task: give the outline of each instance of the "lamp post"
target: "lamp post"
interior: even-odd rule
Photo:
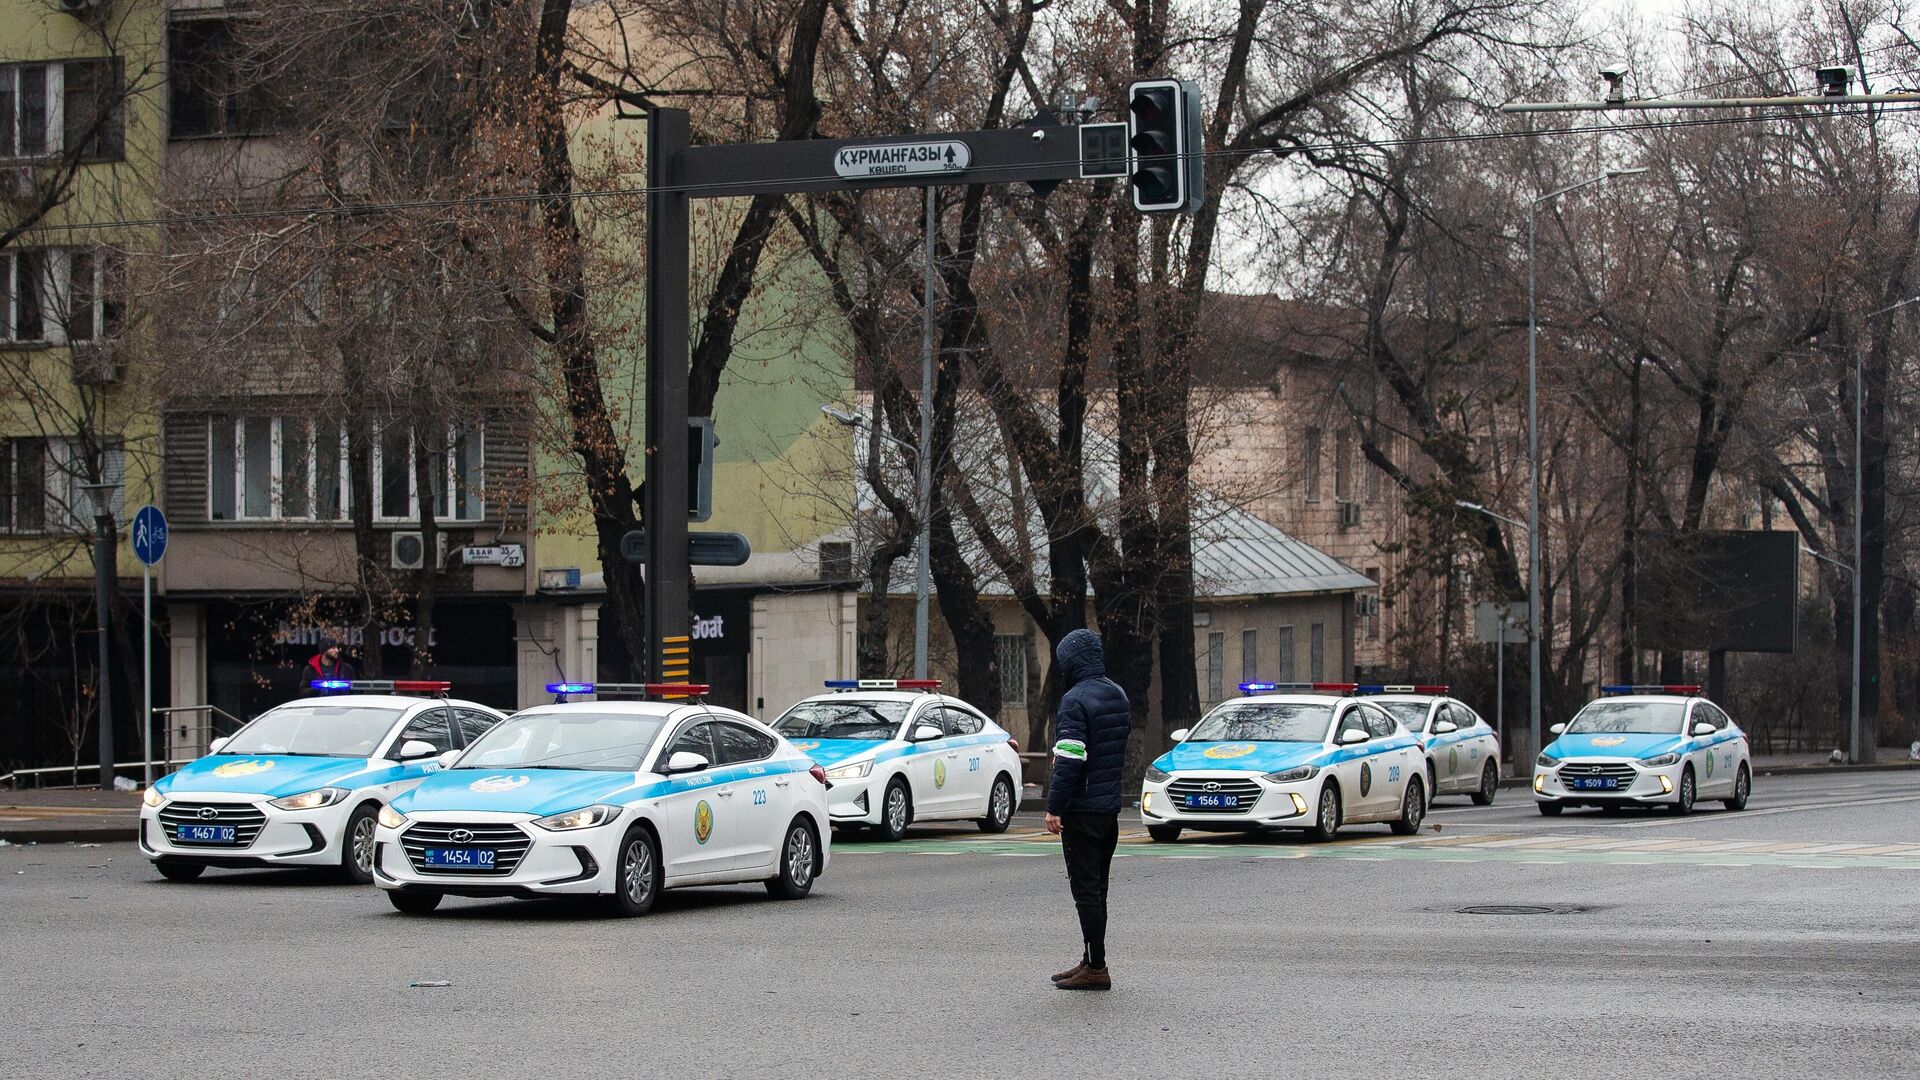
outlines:
[[[1504,742],[1507,737],[1504,721],[1504,650],[1508,642],[1508,609],[1502,604],[1499,632],[1500,639],[1496,647],[1496,729]],[[1455,505],[1460,508],[1475,512],[1525,531],[1527,527],[1525,523],[1492,510],[1481,504],[1463,500],[1456,500]],[[1524,762],[1523,757],[1515,757],[1515,769],[1521,768]],[[1531,627],[1529,633],[1531,640]]]
[[[1537,404],[1537,320],[1535,254],[1536,216],[1539,207],[1567,193],[1616,178],[1646,172],[1646,167],[1607,169],[1599,175],[1538,195],[1529,202],[1527,212],[1528,341],[1527,422],[1529,453],[1529,511],[1527,527],[1529,538],[1530,734],[1530,752],[1536,754],[1540,751],[1542,695],[1541,542],[1539,525],[1540,467]]]
[[[98,712],[99,788],[112,791],[114,782],[113,720],[110,691],[110,602],[116,555],[112,534],[114,526],[113,499],[119,485],[112,482],[81,484],[90,502],[95,525],[94,552],[97,629],[97,679],[96,688]]]
[[[885,432],[876,430],[879,437],[901,449],[916,465],[916,511],[919,526],[916,541],[916,551],[919,564],[915,582],[914,677],[920,679],[928,678],[928,620],[930,577],[927,566],[930,523],[930,476],[923,457],[915,446]],[[852,430],[867,422],[864,417],[838,409],[831,405],[821,405],[820,412]],[[876,597],[875,602],[885,603],[885,597]]]

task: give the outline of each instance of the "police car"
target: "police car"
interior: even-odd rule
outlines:
[[[1473,709],[1447,695],[1448,685],[1383,685],[1358,687],[1357,693],[1374,695],[1373,699],[1388,710],[1420,743],[1425,754],[1429,802],[1441,795],[1466,794],[1476,806],[1492,805],[1498,791],[1500,746],[1496,732]]]
[[[1353,696],[1356,684],[1314,683],[1294,684],[1242,683],[1243,696],[1220,704],[1191,729],[1172,733],[1178,745],[1152,763],[1146,773],[1141,802],[1141,817],[1154,841],[1175,841],[1184,829],[1215,831],[1305,830],[1316,839],[1331,840],[1344,825],[1384,821],[1403,836],[1417,832],[1426,810],[1424,756],[1419,742],[1379,702]]]
[[[453,764],[381,810],[374,878],[397,910],[417,914],[431,912],[446,895],[493,897],[599,896],[616,915],[644,915],[665,888],[759,881],[777,898],[803,898],[827,867],[829,856],[825,777],[820,767],[750,716],[697,701],[705,685],[559,683],[548,686],[557,702],[518,712],[470,746]],[[567,696],[589,694],[600,700],[567,702]]]
[[[1602,686],[1602,697],[1586,705],[1571,721],[1551,727],[1556,737],[1537,758],[1533,781],[1536,803],[1542,815],[1558,815],[1568,806],[1588,805],[1613,810],[1632,805],[1665,805],[1677,814],[1690,813],[1698,799],[1717,798],[1730,810],[1744,810],[1751,792],[1749,740],[1725,711],[1698,694],[1698,685]]]
[[[1017,743],[1008,732],[960,699],[935,693],[941,682],[930,680],[829,680],[824,685],[833,692],[803,699],[772,725],[827,770],[830,818],[835,826],[868,826],[888,840],[900,840],[911,822],[973,819],[985,833],[1003,833],[1011,822],[1021,769]]]
[[[450,683],[418,680],[315,680],[311,686],[325,695],[287,703],[259,715],[229,738],[213,740],[208,755],[155,782],[143,796],[139,845],[162,876],[179,882],[196,878],[208,867],[334,866],[353,883],[371,882],[376,816],[382,807],[442,766],[446,759],[504,719],[503,714],[479,704],[440,697]]]

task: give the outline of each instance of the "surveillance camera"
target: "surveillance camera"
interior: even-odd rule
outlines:
[[[1822,96],[1834,97],[1845,96],[1850,93],[1853,79],[1853,69],[1848,66],[1829,66],[1816,69],[1816,75],[1819,82]]]
[[[1598,74],[1607,84],[1606,102],[1610,104],[1619,104],[1625,101],[1624,81],[1630,69],[1624,64],[1614,64],[1599,69]]]
[[[1627,75],[1630,69],[1625,64],[1616,64],[1600,68],[1598,72],[1601,78],[1610,82],[1620,81]]]

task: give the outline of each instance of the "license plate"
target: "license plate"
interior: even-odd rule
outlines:
[[[491,869],[496,866],[497,850],[489,848],[427,848],[425,852],[426,866],[479,869]]]
[[[1619,786],[1618,779],[1610,777],[1589,777],[1571,779],[1571,787],[1576,790],[1616,790]]]
[[[1185,805],[1190,808],[1205,809],[1217,809],[1238,808],[1240,798],[1236,795],[1208,794],[1186,795]]]
[[[237,841],[237,830],[235,826],[183,825],[176,826],[176,840],[181,842],[200,843],[233,843]]]

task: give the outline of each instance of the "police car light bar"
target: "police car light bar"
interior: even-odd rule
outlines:
[[[704,696],[710,692],[710,684],[678,683],[617,683],[561,682],[546,685],[546,690],[558,696],[590,694],[603,698],[675,699]]]
[[[1360,685],[1354,691],[1359,694],[1403,694],[1444,695],[1450,690],[1449,685],[1433,684],[1402,685],[1385,684],[1381,685]]]
[[[1701,685],[1668,684],[1670,685],[1602,685],[1601,692],[1606,695],[1649,694],[1697,695],[1701,689]]]
[[[823,683],[827,688],[837,690],[937,690],[941,684],[941,679],[912,679],[890,680],[864,679],[862,680],[827,680]]]
[[[436,680],[366,680],[320,679],[310,681],[310,688],[325,691],[337,691],[350,690],[401,693],[444,693],[450,690],[452,682]]]
[[[1345,683],[1288,683],[1246,682],[1238,685],[1242,694],[1252,694],[1287,691],[1304,692],[1326,692],[1349,693],[1359,689],[1357,684]]]

